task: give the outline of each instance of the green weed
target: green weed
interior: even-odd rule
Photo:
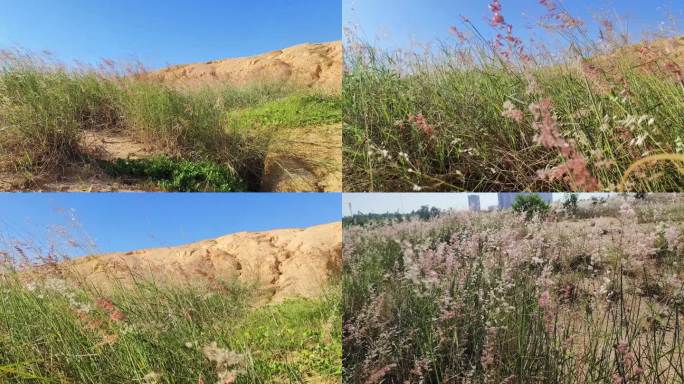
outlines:
[[[146,159],[118,159],[113,162],[101,163],[106,172],[115,177],[120,178],[132,177],[142,179],[156,183],[159,188],[165,191],[188,192],[233,192],[245,190],[245,186],[235,172],[226,166],[207,161],[192,161],[181,159],[175,159],[162,156]]]
[[[259,106],[234,111],[229,114],[230,126],[239,129],[258,127],[268,127],[273,129],[325,125],[340,122],[342,118],[340,100],[338,96],[314,95],[294,95],[277,100],[267,102]]]

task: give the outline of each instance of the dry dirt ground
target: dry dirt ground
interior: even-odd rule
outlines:
[[[96,167],[85,163],[66,166],[60,177],[38,178],[20,175],[9,172],[0,172],[0,191],[28,190],[70,192],[102,192],[125,191],[140,191],[149,190],[149,186],[143,185],[141,180],[130,180],[114,179]],[[111,161],[118,158],[127,159],[137,159],[149,157],[163,153],[137,141],[124,133],[119,131],[103,130],[105,131],[87,131],[83,134],[81,145],[93,159]]]
[[[262,191],[287,192],[307,191],[312,192],[331,192],[342,191],[342,124],[328,125],[330,126],[302,128],[297,131],[296,140],[286,140],[280,149],[276,149],[267,156],[265,163],[265,170],[262,183]]]
[[[266,158],[261,190],[265,192],[337,192],[342,190],[342,152],[341,125],[337,124],[328,126],[297,128],[297,139],[284,140],[278,148],[273,148]],[[132,179],[126,180],[112,178],[94,167],[86,165],[80,165],[65,169],[64,175],[58,178],[46,179],[32,179],[9,173],[0,173],[0,191],[25,190],[34,190],[72,192],[142,191],[149,190],[150,185],[143,185],[141,180]],[[118,159],[141,159],[163,154],[163,152],[137,141],[121,131],[88,131],[83,135],[82,144],[93,159],[112,161]]]
[[[285,299],[299,297],[310,298],[320,295],[331,280],[339,277],[342,260],[342,224],[338,222],[301,229],[285,229],[254,233],[243,232],[181,246],[88,256],[37,270],[31,278],[54,274],[53,267],[68,280],[91,285],[103,290],[108,290],[115,286],[129,286],[134,279],[152,281],[162,284],[194,284],[211,287],[234,278],[246,284],[254,284],[261,293],[261,303],[280,302]]]

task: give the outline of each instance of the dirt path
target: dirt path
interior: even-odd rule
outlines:
[[[22,175],[9,172],[0,172],[0,191],[22,191],[26,190],[37,191],[82,192],[142,191],[149,190],[149,186],[144,186],[140,183],[120,180],[111,177],[94,164],[86,162],[67,165],[59,177]],[[134,159],[146,158],[159,153],[153,149],[120,132],[114,131],[86,131],[82,136],[81,144],[85,151],[92,159],[110,161],[129,158]]]
[[[342,190],[342,143],[341,124],[324,126],[299,128],[287,131],[284,139],[277,140],[277,145],[272,148],[265,161],[261,191],[268,192],[338,192]],[[26,191],[95,192],[126,191],[149,191],[151,187],[142,180],[122,180],[109,176],[92,161],[68,165],[59,176],[32,177],[4,172],[0,172],[0,191]],[[89,157],[96,160],[111,161],[118,159],[145,159],[165,153],[142,143],[119,131],[105,130],[103,131],[86,131],[82,136],[82,146]]]
[[[109,161],[119,159],[137,159],[148,158],[160,153],[149,146],[141,143],[119,131],[87,131],[83,134],[82,145],[96,158]]]

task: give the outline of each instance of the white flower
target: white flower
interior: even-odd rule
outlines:
[[[413,186],[413,191],[418,192],[422,191],[422,187],[415,184]]]
[[[242,355],[230,350],[224,349],[218,347],[216,342],[213,342],[209,345],[203,347],[202,351],[206,358],[211,361],[215,363],[217,367],[221,368],[238,366],[242,364],[243,360],[243,356]]]
[[[142,378],[143,383],[148,384],[154,384],[158,383],[160,378],[161,378],[161,374],[160,374],[156,372],[151,372],[147,374]]]

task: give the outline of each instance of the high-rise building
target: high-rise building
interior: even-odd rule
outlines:
[[[469,209],[470,211],[479,212],[481,209],[480,201],[480,197],[477,195],[468,195],[468,203]]]

